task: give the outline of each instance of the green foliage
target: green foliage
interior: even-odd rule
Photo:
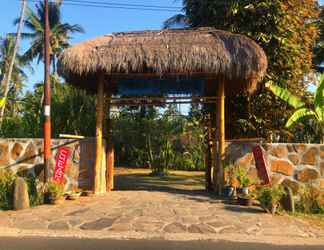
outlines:
[[[0,108],[5,104],[6,100],[6,98],[0,98]]]
[[[274,185],[272,186],[264,186],[258,189],[256,193],[256,197],[258,201],[259,201],[261,206],[266,212],[274,214],[279,206],[280,205],[280,201],[282,198],[284,194],[284,188],[280,185]]]
[[[14,186],[14,182],[16,177],[11,171],[1,170],[0,171],[0,210],[8,210],[13,208],[13,204]]]
[[[46,189],[47,193],[49,193],[53,198],[58,199],[64,196],[64,185],[62,184],[52,180],[53,181],[48,182]]]
[[[154,108],[131,108],[127,107],[121,109],[118,116],[113,119],[113,133],[117,164],[123,166],[147,166],[148,161],[155,172],[163,172],[169,169],[200,170],[204,169],[203,158],[205,145],[203,128],[198,117],[191,116],[187,117],[182,115],[176,109],[174,105],[167,106],[163,113]]]
[[[251,179],[248,176],[247,170],[244,168],[239,166],[235,168],[235,170],[234,175],[236,176],[238,183],[239,181],[240,187],[249,187],[252,183]]]
[[[78,32],[84,32],[83,28],[79,25],[72,25],[68,23],[62,23],[61,4],[59,0],[55,2],[49,2],[49,8],[50,44],[51,59],[53,67],[53,72],[56,73],[56,59],[63,51],[65,47],[66,49],[69,45],[70,34]],[[31,61],[37,57],[38,62],[42,61],[44,57],[44,42],[43,44],[45,26],[44,17],[44,4],[45,3],[41,2],[35,5],[36,10],[28,8],[26,14],[25,26],[30,32],[21,34],[23,38],[30,40],[30,48],[25,52],[24,56],[27,60]],[[16,24],[19,20],[18,19],[14,21]]]
[[[28,188],[28,192],[29,196],[30,204],[31,207],[37,206],[43,204],[44,200],[44,193],[42,189],[40,188],[43,184],[35,177],[30,176],[30,177],[25,178]]]
[[[320,193],[317,189],[313,187],[311,183],[309,184],[308,184],[304,187],[299,189],[298,195],[299,199],[297,203],[296,204],[296,211],[303,213],[310,214],[324,214],[324,207],[322,204],[321,206],[320,197]]]
[[[183,0],[184,11],[185,15],[178,15],[170,19],[167,24],[171,25],[175,22],[185,23],[191,27],[212,26],[216,28],[246,35],[256,41],[266,52],[269,63],[268,74],[265,80],[271,80],[276,84],[289,89],[293,94],[304,95],[306,88],[303,77],[311,70],[313,45],[317,35],[317,25],[313,20],[317,18],[318,13],[317,2],[313,0],[302,1],[298,0],[285,1],[281,0]],[[294,140],[306,140],[305,137],[311,137],[312,131],[305,131],[299,135],[297,130],[291,132],[284,128],[285,120],[290,116],[291,108],[282,104],[279,100],[269,94],[262,85],[258,94],[251,98],[244,94],[239,95],[234,98],[228,99],[226,104],[232,114],[228,121],[228,138],[256,137],[269,139],[274,132],[280,141]]]
[[[324,137],[324,74],[323,74],[315,92],[314,98],[310,98],[313,100],[313,103],[307,103],[303,101],[297,96],[292,94],[289,90],[281,88],[278,86],[268,83],[267,86],[275,95],[296,109],[295,111],[288,120],[285,127],[289,128],[296,124],[296,123],[303,122],[307,119],[310,119],[314,121],[318,131],[322,138]]]

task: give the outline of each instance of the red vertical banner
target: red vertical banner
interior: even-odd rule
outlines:
[[[68,148],[64,147],[61,148],[60,147],[57,154],[55,166],[53,179],[58,182],[62,182],[64,179],[64,175],[67,162],[70,152]]]
[[[262,184],[265,185],[271,184],[271,180],[270,175],[268,171],[267,166],[264,155],[263,150],[261,146],[255,146],[253,149],[253,153],[255,160],[255,162],[258,173],[259,178],[262,180]]]

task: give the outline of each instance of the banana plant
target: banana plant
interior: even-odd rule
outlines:
[[[321,142],[324,143],[324,73],[323,73],[317,86],[316,90],[314,94],[313,103],[308,103],[304,102],[301,98],[297,96],[292,94],[289,90],[282,88],[272,83],[271,81],[266,84],[266,87],[275,95],[287,103],[295,109],[295,111],[288,120],[286,124],[286,128],[291,128],[296,124],[301,122],[307,119],[313,120],[316,124],[318,128],[321,135]]]

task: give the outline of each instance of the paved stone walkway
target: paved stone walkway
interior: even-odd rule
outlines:
[[[98,231],[108,234],[113,233],[133,232],[151,234],[179,234],[183,235],[188,234],[214,235],[239,234],[248,237],[252,235],[259,237],[265,236],[316,239],[324,239],[324,231],[311,227],[304,221],[287,216],[273,216],[266,214],[260,209],[256,207],[250,208],[230,205],[208,196],[204,193],[199,191],[194,191],[190,194],[164,192],[136,191],[118,191],[95,197],[82,197],[76,201],[65,201],[63,205],[53,206],[47,205],[21,211],[14,211],[0,212],[0,233],[12,229],[53,232],[69,232],[84,233]]]

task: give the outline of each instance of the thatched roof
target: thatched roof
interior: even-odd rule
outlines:
[[[244,36],[210,28],[201,28],[199,29],[186,29],[117,33],[105,35],[76,45],[65,50],[59,61],[59,70],[68,82],[76,86],[90,90],[95,90],[98,74],[104,73],[107,79],[115,82],[122,78],[133,78],[149,76],[161,78],[198,77],[202,79],[225,79],[227,92],[235,92],[245,90],[252,91],[256,89],[256,84],[265,74],[267,67],[267,59],[263,50],[252,40]]]

